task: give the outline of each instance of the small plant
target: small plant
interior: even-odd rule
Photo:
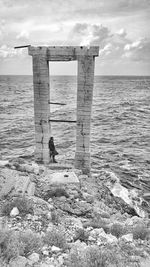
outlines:
[[[7,231],[0,231],[0,257],[4,258],[7,262],[8,261],[12,258],[16,257],[22,252],[23,248],[22,244],[19,244],[19,237],[17,232],[9,230]]]
[[[64,234],[57,229],[55,228],[51,229],[53,230],[47,232],[44,237],[43,240],[43,242],[50,246],[54,246],[53,245],[60,248],[65,249],[67,248],[67,244],[66,239]]]
[[[69,195],[64,188],[54,188],[47,190],[44,196],[44,199],[47,200],[50,198],[57,197],[65,196],[67,199],[69,196]]]
[[[12,258],[14,258],[20,255],[27,256],[32,253],[35,252],[39,252],[41,249],[42,245],[42,241],[39,235],[34,233],[33,232],[29,230],[24,233],[10,230],[5,230],[7,231],[0,231],[0,258],[7,261],[7,262]]]
[[[41,238],[38,234],[34,233],[30,230],[25,231],[27,232],[21,233],[20,232],[19,241],[22,244],[23,248],[23,255],[26,256],[34,252],[38,252],[40,251],[42,246],[42,242]]]
[[[70,253],[67,263],[67,267],[107,267],[110,262],[115,264],[116,260],[114,255],[112,254],[110,250],[105,249],[105,250],[100,249],[98,246],[91,246],[86,248],[82,251],[75,249]],[[117,265],[112,265],[115,266]]]
[[[57,225],[58,224],[60,220],[59,218],[58,211],[57,213],[54,209],[51,213],[51,220],[54,225]]]
[[[9,216],[11,211],[14,207],[17,207],[20,213],[23,215],[30,213],[33,213],[33,207],[31,201],[30,202],[27,198],[23,197],[18,197],[16,198],[15,198],[11,201],[7,201],[3,204],[2,209],[2,215],[4,215],[5,217],[5,215]]]
[[[110,233],[118,238],[125,234],[125,232],[126,232],[124,227],[120,224],[118,223],[114,223],[111,227],[110,231],[112,232]]]
[[[137,225],[133,230],[133,238],[136,239],[140,239],[144,240],[149,238],[150,232],[146,227],[147,226],[141,225]]]

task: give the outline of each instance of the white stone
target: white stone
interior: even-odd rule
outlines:
[[[32,264],[33,264],[39,261],[39,254],[37,253],[32,253],[28,258]]]
[[[15,207],[11,210],[10,215],[12,217],[14,217],[18,215],[19,213],[19,211],[17,207]]]
[[[93,240],[94,239],[101,243],[101,237],[102,239],[104,238],[108,243],[112,243],[116,242],[115,243],[117,242],[117,238],[111,234],[106,234],[102,228],[98,229],[95,229],[91,231],[89,238],[89,240]]]
[[[61,251],[61,249],[59,247],[53,246],[51,247],[51,251],[57,253]]]
[[[36,163],[32,163],[33,171],[34,173],[38,175],[40,171],[39,165]]]
[[[27,263],[27,259],[25,257],[19,256],[15,258],[11,260],[10,259],[9,266],[10,267],[25,267]]]
[[[133,240],[133,234],[132,233],[124,235],[120,238],[123,239],[128,242],[132,242]]]
[[[9,165],[9,161],[7,160],[0,160],[0,167],[5,167],[8,163]]]
[[[49,211],[46,215],[47,219],[50,220],[52,219],[51,211],[50,213]]]

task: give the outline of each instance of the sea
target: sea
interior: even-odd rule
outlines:
[[[128,188],[135,188],[143,190],[145,192],[149,192],[150,188],[150,76],[95,76],[92,112],[91,125],[91,170],[94,174],[100,172],[102,169],[113,173],[120,179],[122,184]],[[34,148],[35,142],[34,137],[33,76],[13,76],[7,75],[5,76],[0,76],[0,158],[4,160],[8,160],[19,157],[23,157],[32,161],[34,157]],[[50,76],[50,101],[60,103],[66,105],[58,105],[50,104],[51,119],[62,120],[76,120],[77,80],[77,76]],[[51,129],[60,158],[63,157],[66,161],[74,160],[76,136],[76,123],[52,122]]]

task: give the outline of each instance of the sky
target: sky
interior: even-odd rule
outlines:
[[[39,46],[44,45],[66,46],[70,45],[75,46],[88,46],[99,45],[99,57],[96,58],[95,71],[95,75],[150,75],[150,0],[0,0],[0,75],[28,75],[32,74],[32,57],[28,55],[28,49],[14,49],[14,46],[29,45]],[[77,62],[68,62],[62,63],[50,62],[50,74],[55,75],[77,75]]]

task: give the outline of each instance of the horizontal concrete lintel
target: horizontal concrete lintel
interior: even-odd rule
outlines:
[[[89,47],[85,46],[40,46],[36,47],[34,46],[30,46],[29,48],[28,46],[28,51],[29,55],[34,56],[34,55],[45,56],[46,60],[50,60],[57,56],[57,60],[59,57],[66,56],[75,58],[79,56],[98,56],[99,54],[99,47],[97,46],[93,46]]]

